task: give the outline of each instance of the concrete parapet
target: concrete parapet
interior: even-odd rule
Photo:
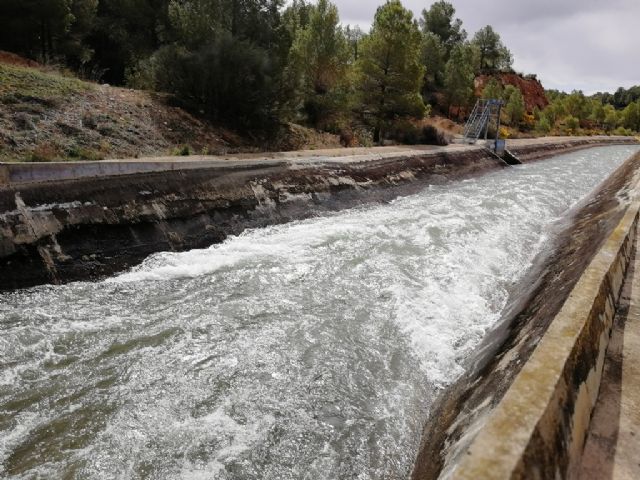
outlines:
[[[127,175],[200,169],[225,168],[243,169],[288,164],[298,166],[320,165],[328,163],[347,164],[376,161],[387,158],[400,157],[405,158],[447,154],[455,154],[483,149],[476,145],[451,145],[447,147],[425,146],[403,146],[326,150],[320,151],[283,152],[266,154],[244,154],[221,157],[209,156],[173,157],[95,161],[31,163],[0,163],[0,186],[15,185]],[[639,143],[632,137],[552,137],[548,138],[514,140],[509,142],[514,152],[525,161],[547,157],[561,151],[600,145]]]
[[[638,225],[640,204],[636,200],[628,209],[620,222],[590,263],[530,357],[467,451],[467,453],[450,476],[455,479],[558,478],[574,477],[578,468],[593,409],[598,396],[606,351],[616,310],[626,271],[632,256]]]

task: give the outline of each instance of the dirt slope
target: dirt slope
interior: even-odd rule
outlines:
[[[22,59],[15,55],[0,51],[0,161],[40,161],[121,158],[193,153],[216,154],[265,150],[307,149],[340,147],[339,137],[314,131],[295,125],[283,126],[279,139],[267,145],[254,138],[248,138],[211,124],[169,104],[170,97],[152,93],[89,83]]]

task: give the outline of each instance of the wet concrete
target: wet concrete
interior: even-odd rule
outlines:
[[[149,254],[160,251],[180,251],[210,246],[246,229],[281,223],[354,206],[367,202],[382,202],[418,191],[425,186],[479,174],[504,166],[497,160],[478,148],[469,151],[388,158],[352,164],[326,164],[305,167],[299,165],[237,166],[173,171],[17,185],[0,190],[0,271],[0,289],[14,289],[40,284],[99,278],[125,269],[140,262]]]
[[[630,197],[635,175],[640,169],[640,155],[636,155],[615,172],[588,201],[575,211],[558,240],[552,257],[538,265],[515,290],[520,292],[515,303],[511,305],[498,327],[488,335],[469,365],[468,373],[440,396],[423,433],[423,443],[413,474],[413,479],[431,479],[449,475],[467,455],[467,450],[486,423],[491,413],[501,401],[528,360],[602,244],[615,230],[626,211],[626,205],[618,201]],[[538,472],[539,478],[554,478],[558,472],[567,472],[570,465],[564,435],[567,431],[562,424],[554,423],[545,436],[530,440],[534,448],[538,441],[538,455],[530,456],[529,473]],[[572,378],[579,383],[589,375],[588,368],[599,356],[587,349],[580,355],[570,360],[575,369],[567,368],[568,384],[572,384]],[[492,448],[509,450],[512,439],[497,434]],[[497,469],[485,478],[502,478]],[[515,423],[524,412],[511,417],[510,423]],[[489,457],[487,465],[490,470],[493,464]]]

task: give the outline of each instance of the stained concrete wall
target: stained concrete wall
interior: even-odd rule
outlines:
[[[268,157],[236,156],[223,159],[204,157],[42,164],[3,164],[5,185],[0,184],[0,271],[0,289],[20,288],[41,284],[100,278],[131,267],[152,253],[169,250],[176,251],[206,247],[244,230],[308,217],[322,211],[352,207],[365,202],[384,201],[420,190],[424,186],[476,175],[506,166],[481,146],[452,145],[448,147],[418,146],[273,154]],[[570,148],[636,141],[630,138],[584,138],[535,140],[536,157],[550,156]]]
[[[633,250],[638,227],[640,204],[636,199],[631,204],[620,223],[603,245],[584,272],[560,311],[554,319],[533,353],[483,427],[452,474],[452,478],[470,480],[484,479],[565,478],[574,476],[579,464],[592,412],[597,398],[602,376],[605,355],[611,332],[612,324],[625,275]],[[640,185],[636,182],[636,193]]]
[[[223,166],[65,180],[12,184],[0,190],[0,281],[0,289],[13,289],[41,284],[100,278],[131,267],[153,252],[176,251],[207,247],[243,230],[305,218],[324,211],[333,211],[370,202],[379,202],[414,193],[429,184],[437,184],[506,167],[480,146],[462,149],[417,151],[368,156],[366,160],[340,159],[309,161],[304,158],[294,163],[275,160],[257,163],[223,162]]]

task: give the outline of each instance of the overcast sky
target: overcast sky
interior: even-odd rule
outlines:
[[[526,73],[536,73],[545,87],[569,91],[579,88],[589,94],[598,91],[613,91],[620,86],[627,87],[640,84],[640,0],[453,0],[452,2],[470,37],[481,27],[491,24],[515,56],[514,70]],[[385,0],[333,0],[339,7],[342,23],[357,24],[368,30],[377,7]],[[434,2],[427,0],[403,0],[403,4],[419,16],[423,8],[430,6]]]

